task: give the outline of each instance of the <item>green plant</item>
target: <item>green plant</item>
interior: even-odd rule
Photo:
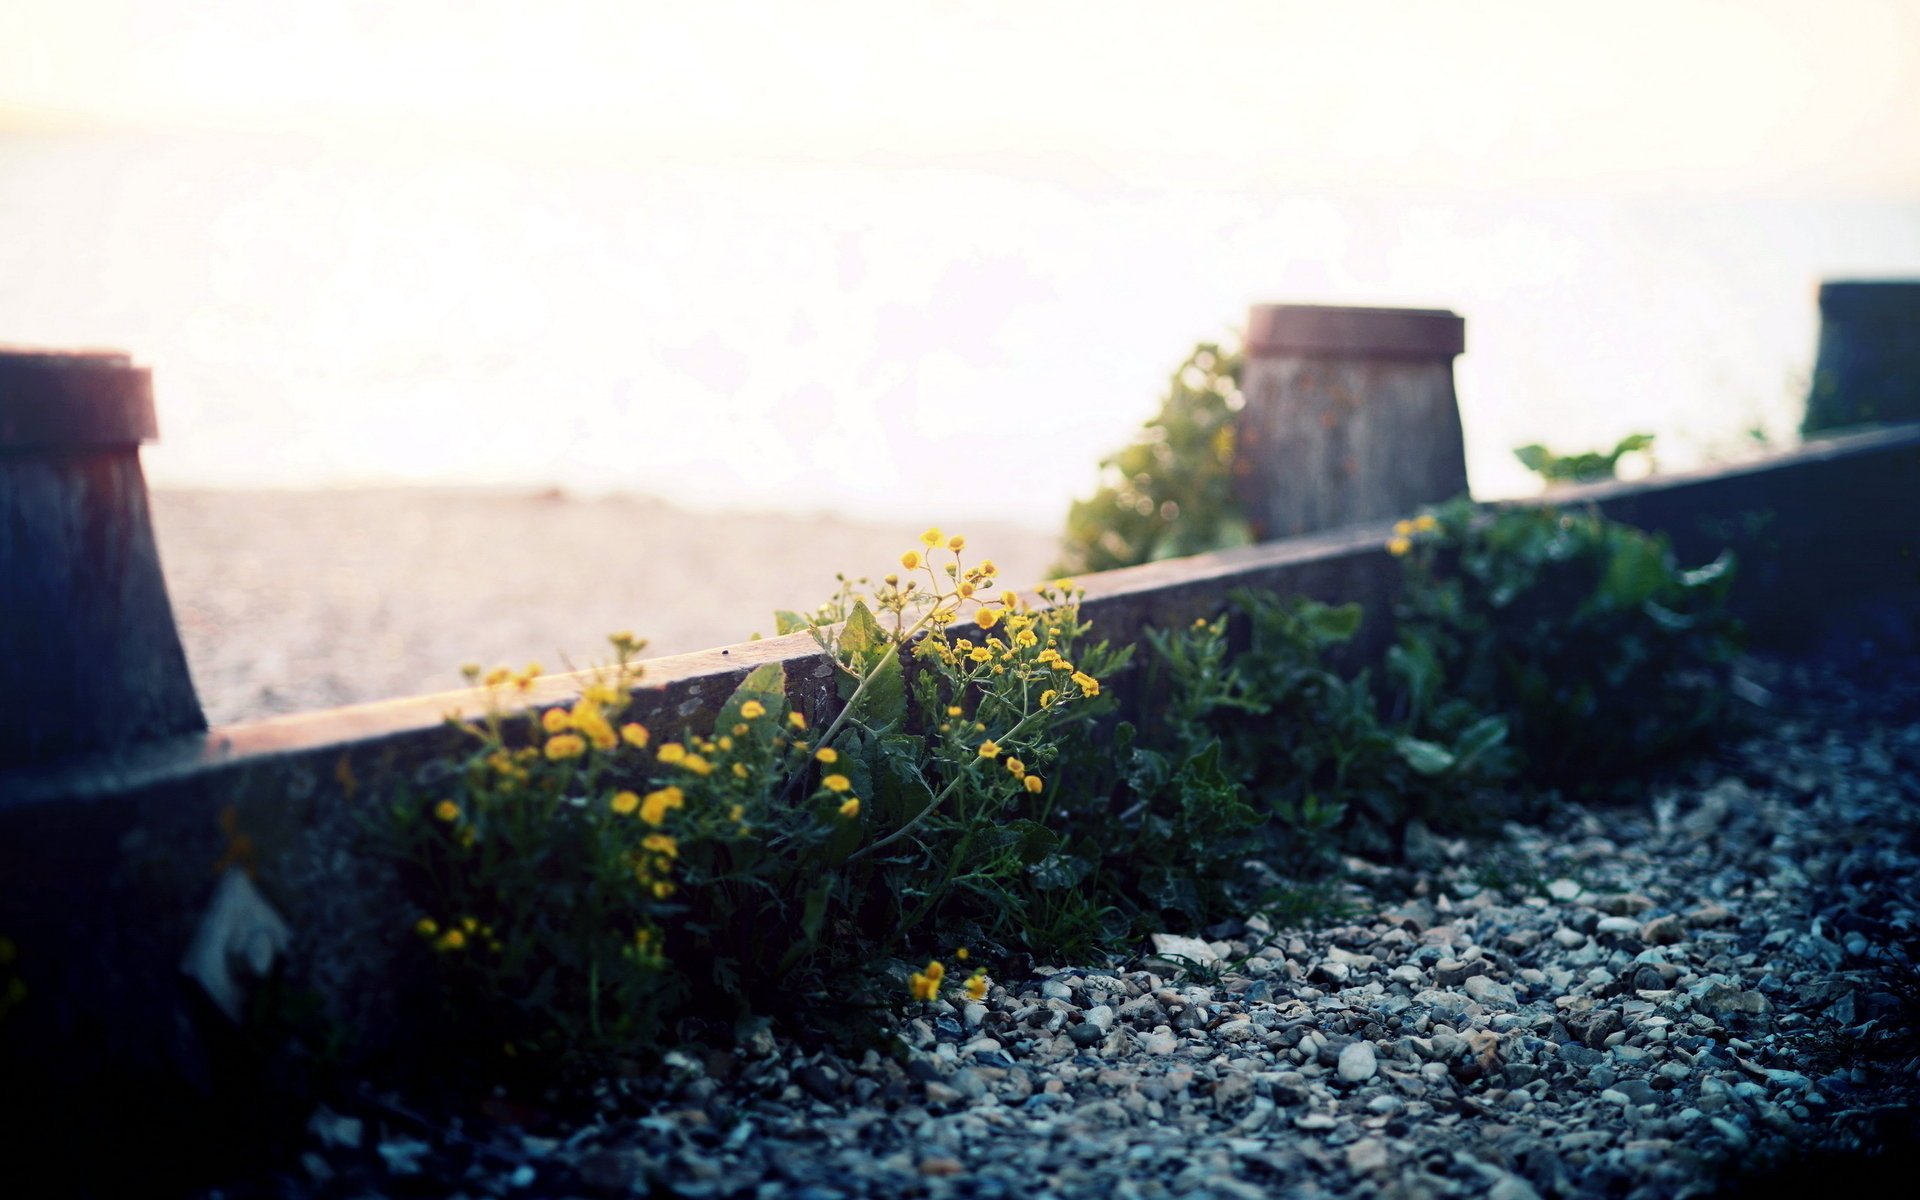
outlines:
[[[1120,723],[1110,741],[1080,749],[1091,786],[1075,791],[1058,864],[1138,933],[1164,928],[1170,919],[1195,924],[1260,905],[1297,909],[1329,898],[1312,880],[1325,873],[1339,847],[1393,854],[1405,824],[1415,816],[1458,825],[1483,807],[1487,789],[1510,773],[1503,720],[1492,716],[1464,722],[1458,710],[1429,700],[1393,721],[1383,716],[1368,674],[1343,675],[1328,662],[1359,629],[1360,609],[1242,590],[1232,594],[1230,613],[1177,630],[1148,630],[1149,659],[1137,723]]]
[[[1236,418],[1242,402],[1238,384],[1242,357],[1212,344],[1200,344],[1172,376],[1160,409],[1125,447],[1101,462],[1102,484],[1091,498],[1074,502],[1068,515],[1061,570],[1071,573],[1109,569],[1247,544],[1253,539],[1232,488]]]
[[[509,719],[504,702],[529,690],[537,669],[487,675],[488,712],[477,722],[452,721],[477,744],[441,794],[400,798],[384,836],[421,911],[414,934],[438,971],[448,1032],[468,1047],[587,1060],[646,1048],[673,1014],[791,1011],[798,1000],[831,1000],[815,1011],[872,1006],[875,982],[917,944],[957,932],[988,947],[1019,944],[1036,926],[1052,937],[1090,945],[1102,915],[1075,892],[1051,896],[1042,866],[1055,847],[1053,769],[1063,741],[1086,732],[1106,704],[1099,679],[1126,657],[1085,643],[1076,590],[1065,580],[1039,590],[1036,603],[998,586],[993,563],[963,564],[964,539],[928,531],[921,550],[901,556],[907,578],[847,582],[821,611],[780,621],[809,630],[838,672],[840,703],[821,729],[789,704],[787,680],[778,664],[753,670],[721,708],[712,730],[657,744],[643,725],[619,722],[638,674],[635,638],[616,635],[617,663],[597,674],[575,703]],[[938,991],[939,972],[920,971],[911,992]]]
[[[449,720],[474,745],[445,786],[429,794],[403,793],[391,806],[387,826],[376,830],[418,911],[412,934],[433,962],[441,1002],[440,1027],[446,1040],[485,1055],[572,1057],[606,1052],[648,1035],[680,991],[659,951],[661,920],[673,890],[671,852],[652,825],[630,819],[643,803],[625,782],[633,777],[650,734],[638,723],[615,727],[640,672],[633,661],[643,643],[623,633],[612,638],[617,656],[571,708],[550,708],[536,720],[510,714],[512,698],[528,693],[540,670],[536,664],[517,674],[500,667],[484,677],[488,711],[476,721]],[[649,796],[647,811],[657,815],[662,801]]]
[[[1679,567],[1665,538],[1604,519],[1597,511],[1568,512],[1549,507],[1512,507],[1484,511],[1462,498],[1400,526],[1389,546],[1405,563],[1399,666],[1427,698],[1450,694],[1482,710],[1505,712],[1530,771],[1545,782],[1577,783],[1630,769],[1710,731],[1725,715],[1726,675],[1741,640],[1726,605],[1735,565],[1729,552],[1692,571]]]
[[[1516,448],[1514,453],[1521,463],[1541,476],[1549,486],[1591,482],[1615,478],[1620,460],[1630,454],[1646,454],[1650,461],[1654,434],[1635,433],[1623,438],[1609,451],[1562,455],[1536,443]]]

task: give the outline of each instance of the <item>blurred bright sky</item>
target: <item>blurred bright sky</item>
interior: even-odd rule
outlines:
[[[0,342],[122,346],[156,368],[164,439],[146,458],[160,483],[525,482],[642,491],[701,506],[794,505],[945,520],[985,512],[1047,527],[1142,416],[1193,340],[1227,335],[1256,301],[1452,306],[1470,321],[1459,377],[1476,488],[1518,487],[1510,446],[1535,439],[1578,450],[1652,427],[1684,462],[1757,425],[1789,430],[1797,378],[1812,359],[1812,288],[1830,275],[1920,274],[1920,3],[1470,3],[732,4],[11,0],[0,70]]]

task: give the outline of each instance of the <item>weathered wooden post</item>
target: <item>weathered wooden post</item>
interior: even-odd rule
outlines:
[[[1264,304],[1251,310],[1241,388],[1246,403],[1239,416],[1235,487],[1258,539],[1267,540],[1409,514],[1420,506],[1451,498],[1467,489],[1463,439],[1452,375],[1452,359],[1464,349],[1464,319],[1448,311]]]
[[[36,762],[206,728],[177,632],[159,563],[138,445],[157,436],[149,369],[132,366],[124,353],[0,352],[0,687],[9,717],[0,722],[0,766]]]
[[[1920,281],[1878,281],[1870,282],[1825,282],[1817,295],[1822,325],[1802,432],[1809,434],[1866,423],[1920,420]]]

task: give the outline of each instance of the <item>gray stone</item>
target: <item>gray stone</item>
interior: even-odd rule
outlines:
[[[1376,1055],[1371,1042],[1356,1041],[1341,1051],[1338,1059],[1337,1074],[1342,1081],[1350,1084],[1363,1082],[1373,1077],[1377,1069]]]
[[[1476,1002],[1489,1007],[1512,1009],[1518,1005],[1514,989],[1507,985],[1498,983],[1484,976],[1472,976],[1465,981],[1464,990]]]

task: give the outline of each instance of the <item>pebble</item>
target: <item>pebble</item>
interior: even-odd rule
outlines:
[[[802,1048],[758,1027],[730,1051],[674,1050],[668,1071],[604,1080],[601,1115],[551,1139],[475,1120],[431,1137],[379,1113],[333,1108],[315,1116],[280,1194],[297,1198],[388,1193],[786,1195],[815,1200],[869,1197],[1253,1197],[1272,1194],[1432,1197],[1652,1197],[1725,1191],[1746,1164],[1825,1146],[1856,1150],[1874,1112],[1914,1105],[1912,1051],[1887,1052],[1915,1034],[1885,972],[1909,971],[1920,922],[1920,826],[1906,781],[1919,762],[1920,664],[1883,678],[1915,681],[1884,717],[1858,689],[1806,690],[1814,717],[1793,717],[1795,688],[1768,685],[1778,705],[1750,741],[1647,785],[1648,802],[1594,811],[1551,809],[1538,826],[1507,825],[1495,845],[1462,843],[1428,831],[1425,865],[1355,866],[1348,911],[1317,928],[1278,927],[1262,917],[1153,938],[1136,962],[1003,973],[985,1001],[921,1006],[878,1031],[879,1049]],[[1537,865],[1545,887],[1491,887],[1479,868],[1496,853]],[[1836,1045],[1853,1047],[1844,1062],[1806,1054]]]

